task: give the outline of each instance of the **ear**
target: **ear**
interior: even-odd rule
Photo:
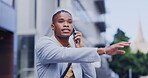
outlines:
[[[54,32],[55,29],[55,25],[53,24],[51,24],[51,27]]]

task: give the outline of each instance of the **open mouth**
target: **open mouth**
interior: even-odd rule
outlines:
[[[70,29],[62,29],[63,32],[66,33],[70,32]]]

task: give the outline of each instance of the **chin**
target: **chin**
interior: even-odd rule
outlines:
[[[68,38],[72,35],[70,34],[66,34],[62,35],[62,36],[67,38],[68,36]]]

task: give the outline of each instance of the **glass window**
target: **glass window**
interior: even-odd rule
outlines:
[[[18,46],[19,44],[18,49],[18,71],[17,78],[27,78],[31,77],[32,78],[33,75],[34,77],[34,35],[27,35],[23,36],[25,35],[22,35],[18,36],[18,41],[19,39]]]

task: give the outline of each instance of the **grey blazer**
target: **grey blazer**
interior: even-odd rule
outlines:
[[[97,48],[85,48],[87,47],[81,48],[73,48],[61,47],[55,37],[53,36],[51,37],[46,36],[42,37],[38,40],[36,45],[35,47],[36,59],[36,63],[37,73],[39,78],[60,78],[60,77],[63,73],[66,68],[66,63],[72,63],[73,70],[75,78],[96,78],[96,74],[94,66],[91,63],[98,61],[100,61],[100,57],[97,52]]]

